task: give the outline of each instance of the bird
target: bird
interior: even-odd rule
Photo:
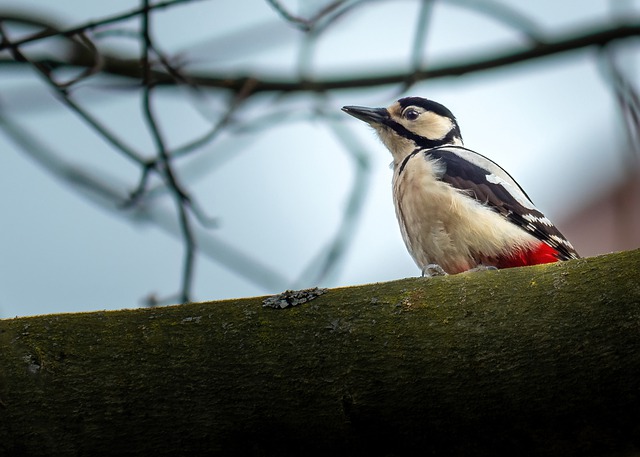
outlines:
[[[359,106],[343,106],[342,111],[369,124],[392,155],[393,178],[392,185],[394,205],[402,236],[407,249],[424,276],[436,276],[470,271],[500,269],[549,263],[579,258],[575,249],[556,227],[533,203],[527,194],[508,172],[486,156],[465,147],[457,120],[450,110],[436,101],[419,97],[404,97],[386,108],[371,108]]]

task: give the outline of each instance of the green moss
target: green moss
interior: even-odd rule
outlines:
[[[427,279],[417,278],[330,290],[307,304],[280,310],[262,307],[261,297],[158,308],[39,316],[0,321],[0,455],[127,455],[180,453],[290,455],[345,455],[350,448],[376,456],[386,449],[382,437],[397,443],[395,453],[483,454],[508,444],[485,436],[516,436],[538,455],[565,455],[587,430],[598,430],[600,443],[610,440],[608,449],[628,445],[637,421],[640,362],[640,250],[556,264]]]

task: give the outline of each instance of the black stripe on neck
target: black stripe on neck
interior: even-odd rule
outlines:
[[[402,174],[403,171],[409,160],[417,154],[424,150],[421,148],[416,148],[415,150],[404,158],[400,166],[398,171],[398,175]]]
[[[410,131],[400,124],[392,120],[388,120],[386,124],[395,131],[398,135],[411,140],[415,143],[418,148],[429,149],[445,145],[452,144],[455,138],[460,136],[459,130],[456,126],[450,131],[442,139],[432,140],[416,134]]]

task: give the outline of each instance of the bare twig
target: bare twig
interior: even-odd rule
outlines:
[[[143,44],[142,52],[143,74],[143,110],[147,124],[155,144],[159,162],[162,173],[176,201],[182,235],[184,240],[185,252],[180,299],[182,303],[190,302],[190,292],[192,284],[196,247],[191,225],[188,209],[191,199],[177,179],[161,132],[152,109],[151,95],[154,87],[150,69],[151,69],[150,54],[152,47],[151,41],[149,0],[143,0],[143,7],[141,16]]]
[[[307,32],[311,31],[320,20],[332,14],[344,4],[349,2],[346,0],[337,0],[330,3],[318,11],[308,19],[295,15],[288,10],[277,0],[267,0],[267,4],[268,2],[284,20],[291,23],[300,29]]]
[[[540,26],[529,17],[521,13],[514,8],[504,3],[491,0],[476,1],[460,0],[444,0],[449,3],[455,4],[468,9],[477,11],[496,21],[508,26],[517,32],[524,35],[532,44],[540,45],[545,42],[544,36]]]
[[[633,172],[640,161],[640,97],[638,88],[634,87],[633,83],[625,74],[616,60],[615,51],[611,46],[606,46],[602,51],[600,60],[613,92],[623,121],[629,144],[630,158],[630,165],[627,169]]]
[[[63,30],[59,30],[55,27],[45,29],[41,31],[16,41],[11,45],[18,47],[45,39],[57,36],[69,37],[92,30],[99,27],[124,21],[139,16],[146,10],[142,7],[125,13],[106,17],[102,20],[85,23],[75,27]],[[193,3],[204,0],[170,0],[151,4],[147,11],[165,9],[182,4]],[[9,15],[5,14],[0,16],[0,20],[5,19],[16,19],[16,14]],[[7,48],[0,43],[0,50]]]
[[[422,0],[417,20],[416,30],[414,35],[411,58],[411,71],[407,80],[405,80],[399,91],[402,93],[408,90],[417,81],[414,77],[421,68],[425,68],[424,55],[424,51],[426,46],[428,27],[429,22],[432,15],[434,0]]]
[[[202,137],[195,139],[195,140],[177,148],[172,151],[171,156],[175,158],[180,157],[200,148],[209,143],[227,126],[236,110],[241,106],[244,101],[250,97],[254,90],[255,84],[255,80],[251,79],[247,79],[244,86],[239,92],[235,94],[225,113],[209,132],[205,133]]]
[[[414,36],[413,48],[411,57],[412,69],[416,71],[425,66],[423,61],[429,22],[432,14],[434,0],[422,0],[418,17],[416,29]]]
[[[52,76],[51,71],[46,64],[28,59],[20,50],[18,45],[11,42],[0,21],[0,43],[10,51],[16,61],[22,62],[30,65],[37,70],[46,82],[54,91],[62,102],[90,126],[105,140],[118,151],[136,163],[142,165],[146,163],[145,159],[132,148],[127,145],[118,136],[99,121],[96,117],[92,115],[78,104],[71,98],[66,85],[57,83]]]
[[[457,76],[500,68],[589,47],[600,47],[614,41],[640,36],[640,24],[632,24],[556,37],[547,39],[543,44],[538,44],[522,49],[491,53],[474,59],[466,59],[456,63],[432,64],[415,72],[396,72],[363,76],[359,74],[351,77],[323,78],[302,81],[288,77],[263,77],[259,78],[254,75],[203,73],[182,74],[200,88],[216,88],[240,92],[250,79],[255,82],[254,93],[267,92],[323,92],[332,90],[375,87],[403,83],[409,79],[419,81]],[[104,55],[103,73],[143,80],[140,64],[137,60],[126,60]],[[151,74],[156,85],[176,85],[176,79],[165,71],[151,70]],[[48,64],[58,66],[87,66],[93,64],[81,59],[73,62],[53,61],[49,58]],[[16,62],[0,60],[0,64],[15,64]]]

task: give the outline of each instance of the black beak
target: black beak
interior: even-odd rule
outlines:
[[[388,111],[384,108],[372,108],[356,106],[343,106],[342,111],[354,117],[370,124],[382,124],[389,119],[389,115]]]

